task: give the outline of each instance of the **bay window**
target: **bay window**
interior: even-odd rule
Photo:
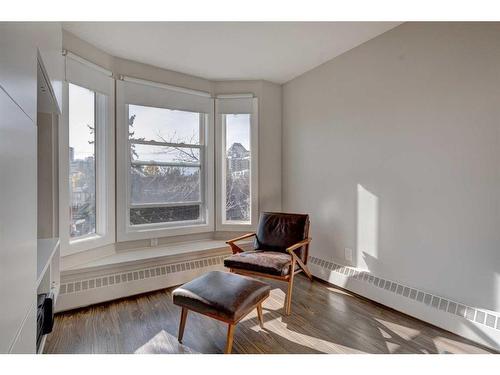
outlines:
[[[115,81],[110,72],[69,54],[66,58],[66,81],[64,87],[64,120],[67,125],[60,128],[60,156],[61,176],[60,196],[61,240],[63,255],[118,242],[219,231],[241,231],[254,229],[258,219],[257,100],[251,94],[218,96],[215,100],[210,94],[127,77]]]

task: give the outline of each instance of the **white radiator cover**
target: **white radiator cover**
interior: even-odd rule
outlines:
[[[210,271],[223,269],[223,259],[228,255],[215,255],[189,260],[173,262],[164,261],[152,266],[139,265],[135,268],[129,266],[125,271],[123,267],[117,266],[90,277],[86,274],[62,276],[60,292],[56,307],[56,312],[60,312],[133,295],[166,288],[185,283],[202,274]]]
[[[500,313],[474,307],[420,290],[406,285],[371,274],[370,272],[342,265],[316,257],[310,255],[308,264],[312,273],[317,277],[389,307],[449,331],[495,350],[500,350]]]

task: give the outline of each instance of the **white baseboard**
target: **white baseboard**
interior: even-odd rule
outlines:
[[[398,283],[375,276],[366,271],[362,271],[323,260],[316,257],[309,257],[308,265],[314,276],[389,307],[439,327],[475,342],[495,350],[500,350],[500,314],[496,312],[475,308]]]

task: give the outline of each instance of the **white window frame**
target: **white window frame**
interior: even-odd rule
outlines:
[[[170,105],[168,101],[162,100],[161,95],[164,89],[167,97],[175,96],[175,87],[142,81],[134,79],[130,79],[129,83],[143,85],[137,90],[143,90],[146,94],[134,100],[128,100],[125,90],[127,82],[120,80],[116,82],[117,87],[116,96],[117,140],[116,139],[117,152],[117,241],[121,242],[133,240],[148,239],[208,232],[214,231],[214,164],[213,99],[209,97],[204,99],[209,100],[211,109],[209,113],[200,117],[200,131],[202,127],[204,132],[200,132],[200,145],[191,145],[200,149],[200,157],[203,173],[200,186],[202,197],[201,202],[194,202],[200,204],[202,220],[134,225],[130,225],[130,208],[136,206],[148,207],[153,206],[165,207],[171,204],[145,205],[130,205],[130,147],[128,122],[129,118],[128,105],[136,105],[170,109],[189,110]],[[179,95],[198,95],[194,91],[180,89]],[[154,142],[144,142],[151,144],[157,144]],[[186,206],[192,202],[181,204]]]
[[[217,95],[215,102],[215,112],[216,132],[217,136],[216,143],[216,195],[217,199],[216,210],[216,231],[252,231],[256,229],[259,216],[258,187],[258,130],[259,122],[258,99],[252,94],[231,94],[229,95]],[[225,192],[226,181],[225,170],[226,166],[225,157],[225,145],[226,141],[225,122],[224,120],[225,114],[231,114],[231,112],[221,113],[221,108],[224,104],[225,107],[235,107],[234,113],[250,113],[250,147],[251,151],[250,170],[251,218],[250,223],[228,223],[224,221],[226,201]],[[239,110],[239,102],[244,102],[251,101],[251,111]]]
[[[63,83],[63,114],[62,118],[63,126],[59,126],[59,158],[60,184],[59,188],[60,200],[60,225],[61,255],[68,255],[112,244],[115,240],[115,190],[114,167],[115,163],[114,100],[114,81],[110,72],[68,52],[66,56],[66,78]],[[95,133],[96,219],[96,233],[72,239],[69,232],[70,217],[69,216],[70,196],[69,175],[70,177],[69,152],[69,83],[95,91]]]

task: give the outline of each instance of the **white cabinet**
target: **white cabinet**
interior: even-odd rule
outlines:
[[[55,307],[59,293],[60,283],[60,263],[59,238],[46,238],[37,240],[37,294],[44,294],[52,292],[53,298],[53,306]],[[37,350],[38,353],[42,353],[47,335],[43,335]]]
[[[60,23],[16,23],[0,22],[0,299],[3,303],[0,315],[0,353],[10,352],[35,352],[36,348],[37,241],[37,70],[37,62],[40,56],[44,69],[44,73],[49,79],[52,91],[61,109],[62,105],[62,83],[64,76],[64,61],[61,54],[62,44],[62,32]],[[58,286],[58,249],[52,253],[47,273],[50,288]]]
[[[35,352],[36,342],[36,320],[37,308],[34,303],[20,329],[20,331],[14,342],[10,351],[10,353],[17,354],[32,354]]]
[[[35,300],[37,231],[37,170],[36,125],[12,100],[4,91],[0,89],[0,175],[0,297],[3,302],[0,323],[0,352],[7,352],[10,348],[33,306]]]

